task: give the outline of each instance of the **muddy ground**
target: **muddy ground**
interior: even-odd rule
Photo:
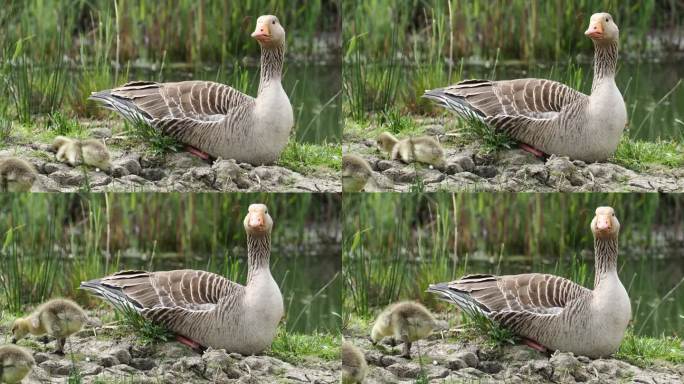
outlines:
[[[326,361],[312,357],[305,358],[303,362],[292,364],[269,355],[244,356],[222,350],[209,349],[202,354],[195,352],[186,346],[174,341],[143,345],[128,329],[115,325],[102,325],[95,319],[94,323],[68,339],[64,357],[53,353],[55,341],[44,344],[36,337],[20,340],[19,345],[32,351],[36,365],[29,375],[23,380],[23,384],[54,383],[66,383],[69,377],[80,377],[81,383],[223,383],[337,383],[340,373],[340,362]],[[10,340],[8,327],[0,327],[0,344]],[[90,311],[91,320],[98,316]]]
[[[413,190],[436,191],[484,191],[541,192],[684,192],[684,169],[652,168],[640,173],[609,162],[587,164],[582,161],[572,161],[566,157],[551,156],[546,161],[520,149],[512,149],[484,155],[477,143],[463,144],[458,135],[446,131],[445,127],[434,118],[421,123],[419,131],[439,138],[445,149],[447,168],[441,171],[419,164],[405,164],[399,161],[393,161],[385,154],[377,151],[374,139],[345,136],[343,153],[354,153],[364,158],[374,171],[372,180],[367,184],[366,191],[408,191]]]
[[[491,347],[466,340],[453,330],[431,335],[428,339],[413,343],[411,360],[400,357],[402,344],[392,347],[387,337],[376,346],[372,345],[368,336],[369,330],[352,327],[346,331],[345,338],[360,348],[364,352],[369,368],[365,383],[411,383],[418,382],[441,383],[503,383],[512,384],[535,383],[627,383],[654,384],[684,383],[684,364],[677,365],[663,361],[643,369],[630,363],[612,358],[606,359],[591,359],[587,357],[557,352],[552,355],[536,351],[524,345],[508,345],[501,347]]]
[[[205,161],[186,152],[173,152],[162,155],[152,155],[143,144],[132,145],[129,139],[123,135],[113,135],[110,128],[111,122],[94,122],[83,122],[87,127],[88,137],[105,140],[111,153],[113,168],[111,172],[98,171],[91,167],[73,167],[56,161],[54,152],[51,151],[51,143],[21,139],[0,150],[0,156],[14,156],[22,158],[33,164],[40,175],[32,190],[34,192],[73,192],[77,191],[110,192],[250,192],[257,191],[274,192],[341,192],[339,172],[329,169],[319,169],[306,174],[299,173],[278,165],[253,166],[246,163],[238,163],[231,159],[225,160]]]

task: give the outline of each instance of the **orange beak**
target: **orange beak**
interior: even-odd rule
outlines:
[[[602,38],[603,34],[603,25],[600,20],[595,22],[591,22],[589,28],[585,31],[585,35],[593,39],[595,39]]]
[[[263,42],[270,40],[271,36],[269,27],[268,23],[263,23],[261,24],[257,24],[257,28],[255,30],[251,35],[251,37],[252,37],[258,41]]]
[[[597,218],[596,227],[599,232],[604,232],[610,230],[612,226],[612,219],[610,215],[597,215]]]
[[[251,213],[248,222],[248,226],[251,228],[259,230],[263,229],[263,228],[265,224],[265,218],[263,213]]]

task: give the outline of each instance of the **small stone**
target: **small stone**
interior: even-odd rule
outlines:
[[[40,173],[47,174],[49,174],[48,175],[61,170],[65,170],[65,171],[70,169],[72,168],[66,165],[67,164],[59,163],[53,163],[45,162],[39,169]]]
[[[124,168],[127,173],[121,175],[123,176],[132,174],[136,175],[140,175],[142,171],[142,168],[139,162],[139,156],[133,155],[129,155],[114,162],[113,166],[116,168]]]
[[[413,379],[417,378],[421,371],[421,368],[419,364],[411,362],[406,363],[398,363],[390,365],[386,369],[391,372],[395,375],[400,378],[406,378]]]
[[[442,367],[434,367],[429,370],[429,372],[426,378],[430,381],[439,379],[446,378],[450,373],[449,369]]]
[[[485,373],[475,368],[471,367],[467,367],[459,371],[459,372],[469,376],[480,377],[484,376],[486,374]]]
[[[135,368],[140,370],[147,371],[152,369],[157,366],[156,365],[155,361],[153,359],[149,358],[135,358],[130,361],[129,365]]]
[[[489,179],[495,177],[498,173],[498,171],[495,166],[487,165],[476,166],[474,173],[484,178]]]

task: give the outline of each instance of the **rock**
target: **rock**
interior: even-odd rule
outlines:
[[[142,171],[140,175],[141,176],[146,179],[152,181],[159,181],[163,179],[166,175],[164,171],[162,169],[158,168],[144,168],[146,169],[142,169]]]
[[[175,371],[184,372],[188,371],[203,374],[205,369],[204,362],[200,356],[192,356],[180,358],[177,362],[173,364],[172,369]]]
[[[140,175],[142,172],[142,168],[139,161],[140,157],[139,155],[129,155],[117,160],[113,164],[113,175],[116,169],[121,175],[114,177],[119,177],[133,174],[134,175]]]
[[[498,173],[498,171],[496,167],[489,165],[482,165],[476,167],[474,173],[481,177],[488,179],[495,177]]]
[[[451,163],[453,164],[448,164],[445,170],[445,173],[448,175],[452,175],[458,173],[460,173],[464,171],[460,165],[456,163]]]
[[[131,355],[129,351],[129,347],[124,345],[107,350],[104,354],[108,354],[114,357],[122,364],[128,365],[131,361]]]
[[[239,166],[233,159],[228,160],[219,160],[214,163],[212,167],[215,173],[214,187],[218,189],[218,190],[227,191],[238,189],[247,189],[252,186],[253,183],[248,176],[248,171]]]
[[[524,375],[538,374],[547,380],[551,380],[553,376],[553,368],[547,359],[539,359],[537,360],[533,360],[524,365],[520,368],[520,372]]]
[[[572,353],[558,352],[558,351],[550,358],[549,362],[553,368],[553,376],[556,381],[561,381],[566,380],[570,376],[574,377],[576,371],[580,368],[581,364],[574,356]]]
[[[466,363],[467,367],[477,367],[479,364],[479,360],[478,356],[474,353],[469,351],[465,351],[457,354],[454,357],[459,359]]]
[[[466,362],[459,358],[454,357],[450,357],[445,360],[445,366],[451,370],[459,370],[468,367],[468,365]]]
[[[224,375],[230,379],[236,379],[241,376],[241,372],[234,367],[233,359],[223,349],[217,350],[209,349],[203,354],[202,359],[205,364],[205,376],[214,379]]]
[[[94,128],[90,129],[89,136],[93,138],[100,139],[112,138],[112,133],[111,129],[102,127],[98,127],[100,128]]]
[[[40,367],[52,375],[67,376],[70,374],[72,367],[71,362],[64,360],[59,361],[55,360],[47,360],[40,364],[39,365]]]
[[[440,136],[445,134],[445,129],[443,125],[435,124],[429,124],[431,125],[426,125],[421,127],[423,131],[426,135],[436,136]]]
[[[439,379],[446,378],[450,373],[449,369],[442,367],[437,366],[439,367],[430,367],[428,370],[427,379],[430,381]]]
[[[139,357],[132,359],[130,363],[127,364],[134,368],[143,371],[148,371],[153,368],[157,366],[157,363],[152,359],[145,357]]]
[[[462,172],[473,172],[475,169],[475,164],[473,160],[470,156],[460,155],[455,155],[457,156],[450,157],[447,161],[448,164],[454,164],[460,166]]]
[[[39,172],[44,174],[48,174],[48,175],[58,171],[66,171],[72,169],[71,167],[65,164],[61,163],[53,163],[47,162],[42,164],[42,167],[37,168]]]
[[[50,359],[49,354],[41,352],[38,352],[33,355],[33,359],[34,358],[36,364],[40,365],[42,363]]]
[[[387,160],[380,160],[375,163],[375,167],[374,169],[380,172],[383,172],[393,167],[395,163],[393,161]]]
[[[421,371],[421,368],[419,364],[411,362],[406,363],[397,363],[391,365],[385,368],[396,376],[400,378],[409,378],[413,379],[417,378]]]
[[[177,359],[181,357],[194,356],[197,354],[186,346],[179,343],[163,343],[159,344],[155,352],[159,356],[164,358]]]
[[[111,367],[120,364],[119,360],[114,356],[110,355],[105,355],[100,357],[100,364],[104,367]]]
[[[504,166],[509,167],[516,166],[520,166],[528,164],[540,164],[543,162],[535,156],[529,152],[519,149],[513,149],[509,150],[505,150],[497,153],[497,163]]]
[[[68,170],[60,170],[50,174],[50,178],[54,180],[59,184],[63,186],[81,186],[85,179],[83,172],[79,169],[70,169]]]
[[[90,187],[93,188],[105,186],[111,183],[113,179],[109,176],[101,172],[94,172],[89,174],[88,179]]]
[[[465,375],[465,376],[476,377],[482,377],[485,375],[484,372],[472,367],[468,367],[459,371],[459,373],[461,373]]]
[[[206,167],[207,163],[201,159],[189,153],[185,152],[180,152],[176,153],[171,153],[166,155],[165,160],[166,167],[172,170],[179,169],[187,169],[197,167]]]
[[[494,374],[500,372],[503,368],[502,364],[500,362],[493,360],[489,361],[480,361],[480,364],[476,367],[481,371],[490,374]]]

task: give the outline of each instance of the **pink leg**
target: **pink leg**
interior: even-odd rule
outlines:
[[[522,340],[524,344],[525,344],[531,348],[538,351],[543,353],[547,352],[547,348],[531,339],[523,338]]]
[[[544,153],[528,145],[523,143],[519,143],[519,147],[524,150],[531,153],[537,157],[538,157],[542,158],[546,156]]]
[[[188,152],[202,159],[203,160],[208,161],[210,157],[208,154],[198,149],[188,145],[186,145],[185,148]]]
[[[188,346],[192,349],[196,351],[200,351],[204,348],[198,343],[190,339],[180,335],[176,335],[176,340],[181,343]]]

